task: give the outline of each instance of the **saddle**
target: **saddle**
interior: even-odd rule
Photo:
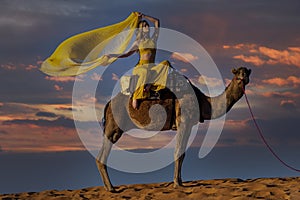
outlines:
[[[170,72],[168,75],[167,79],[166,88],[170,90],[171,92],[175,93],[176,97],[179,98],[181,93],[188,90],[190,84],[188,79],[184,76],[172,68]],[[121,93],[125,95],[132,96],[136,88],[137,83],[139,76],[137,75],[125,75],[120,78]],[[151,86],[150,88],[150,97],[147,99],[160,99],[162,91],[157,91],[151,90]]]
[[[172,68],[168,75],[167,79],[166,88],[158,91],[152,91],[150,88],[150,97],[146,100],[152,100],[167,99],[171,97],[171,98],[174,104],[175,100],[175,99],[179,99],[191,89],[191,84],[187,77],[186,77],[175,70],[173,69]],[[125,75],[120,78],[121,93],[128,96],[132,96],[136,88],[137,83],[139,76],[137,75]],[[175,118],[174,118],[170,121],[171,125],[171,129],[173,130],[177,130],[176,124],[175,122]],[[202,116],[201,118],[201,122],[203,122],[204,121]]]

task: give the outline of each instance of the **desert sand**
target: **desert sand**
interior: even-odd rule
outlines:
[[[179,199],[193,199],[197,200],[201,199],[210,200],[245,200],[249,199],[280,200],[300,200],[300,177],[295,177],[291,178],[265,178],[241,180],[242,179],[229,179],[207,180],[192,181],[184,182],[184,187],[174,189],[172,183],[138,184],[116,186],[117,193],[113,193],[107,192],[102,186],[76,190],[65,190],[59,191],[55,190],[51,190],[39,192],[33,192],[14,194],[4,194],[0,195],[0,199],[5,200],[15,199],[50,200],[67,200],[71,199],[78,200],[97,200],[102,199],[106,200],[117,199],[131,200],[138,199],[146,200],[163,199],[170,199],[174,200]]]

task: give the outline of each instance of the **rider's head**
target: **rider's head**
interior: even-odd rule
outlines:
[[[145,35],[149,36],[150,29],[149,28],[149,24],[146,20],[142,20],[138,23],[138,27],[139,31],[143,34],[141,35],[147,36]]]

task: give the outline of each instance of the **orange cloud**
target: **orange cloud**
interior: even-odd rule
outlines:
[[[56,91],[62,91],[63,89],[64,88],[60,86],[56,84],[55,83],[54,88]]]
[[[27,71],[30,71],[34,69],[37,69],[38,67],[34,65],[30,65],[32,64],[28,65],[25,67],[26,72]]]
[[[38,60],[36,63],[36,64],[40,65],[45,61],[41,60]],[[40,58],[39,57],[39,59],[40,59]]]
[[[277,78],[273,78],[261,81],[264,83],[275,85],[281,86],[288,85],[289,83],[289,81],[285,79],[276,77]]]
[[[300,85],[300,78],[299,78],[295,76],[290,76],[286,79],[285,79],[277,77],[261,81],[264,83],[270,84],[273,85],[282,86],[293,85],[295,87],[298,85]]]
[[[283,100],[280,102],[280,106],[288,106],[286,105],[296,106],[296,104],[294,100]]]
[[[289,48],[283,50],[279,50],[263,46],[259,46],[255,44],[239,44],[235,45],[223,45],[223,49],[229,50],[231,49],[236,50],[243,51],[243,53],[238,55],[233,56],[233,58],[244,61],[244,62],[251,63],[257,66],[260,66],[266,64],[273,65],[278,64],[293,65],[299,67],[300,67],[300,47],[287,47]]]
[[[269,64],[276,64],[278,63],[290,65],[294,65],[298,67],[300,67],[300,54],[299,50],[300,48],[296,47],[297,48],[289,48],[286,50],[282,50],[282,51],[265,47],[259,47],[259,51],[264,55],[270,58],[267,62]]]
[[[182,72],[183,72],[183,73],[188,71],[188,69],[187,68],[183,68],[179,70]]]
[[[112,73],[112,80],[118,81],[119,79],[118,75],[114,73]]]
[[[291,82],[295,85],[300,85],[300,78],[293,76],[289,76],[287,80]]]
[[[266,62],[259,57],[257,56],[251,56],[239,55],[235,55],[237,56],[233,56],[233,58],[241,60],[245,62],[255,64],[253,65],[260,66],[262,65]]]
[[[295,52],[299,52],[300,54],[300,47],[289,47],[288,49]]]
[[[299,98],[300,96],[300,94],[289,92],[266,92],[262,93],[263,96],[268,98],[271,97],[286,98]]]
[[[1,67],[2,68],[6,70],[16,70],[16,66],[11,63],[7,64],[2,64]]]
[[[241,44],[231,45],[223,45],[223,49],[236,49],[240,50],[243,49],[250,50],[254,50],[258,47],[257,46],[256,44],[247,44],[239,43]]]
[[[52,77],[46,76],[45,79],[48,80],[58,82],[66,82],[75,81],[76,77],[64,77],[50,76]]]
[[[14,124],[10,125],[2,126],[1,129],[2,132],[7,132],[7,134],[0,134],[1,146],[4,151],[13,152],[53,152],[64,151],[85,150],[85,149],[80,140],[75,129],[59,127],[47,127],[47,128],[29,124]]]
[[[244,127],[248,124],[246,124],[247,120],[232,120],[228,119],[227,121],[226,119],[226,125],[230,128],[239,128]]]

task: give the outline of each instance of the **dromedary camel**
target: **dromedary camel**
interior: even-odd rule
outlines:
[[[174,188],[182,186],[181,171],[182,164],[185,156],[185,151],[192,127],[200,121],[215,119],[223,115],[230,110],[235,103],[243,96],[245,87],[249,82],[249,77],[252,69],[242,67],[232,70],[234,76],[231,82],[226,88],[224,92],[220,95],[215,97],[209,97],[202,93],[199,89],[189,82],[190,90],[183,90],[174,99],[174,94],[167,88],[162,94],[159,100],[143,100],[137,110],[133,109],[131,105],[131,100],[129,96],[121,93],[117,94],[106,106],[104,112],[104,121],[105,119],[103,145],[96,160],[97,166],[100,173],[106,189],[112,192],[115,190],[109,178],[106,163],[113,144],[116,143],[123,133],[133,128],[143,128],[147,130],[156,130],[159,126],[159,130],[168,130],[173,129],[177,130],[176,139],[176,143],[174,155],[175,164],[174,175]],[[160,104],[165,110],[166,115],[163,116],[150,109],[154,104]]]

